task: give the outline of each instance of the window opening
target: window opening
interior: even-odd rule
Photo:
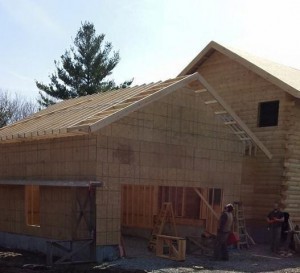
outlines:
[[[267,102],[261,102],[259,105],[258,122],[258,126],[261,127],[277,126],[278,125],[279,105],[279,101],[271,101]]]
[[[40,190],[39,186],[35,185],[26,185],[25,188],[25,204],[26,224],[30,226],[40,226]]]

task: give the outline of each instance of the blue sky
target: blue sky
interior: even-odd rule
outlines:
[[[35,86],[35,79],[49,84],[48,75],[55,71],[54,60],[60,60],[60,56],[73,44],[73,40],[82,22],[87,21],[94,23],[97,33],[104,33],[107,41],[112,42],[114,50],[119,50],[121,58],[120,62],[113,72],[113,77],[118,84],[134,77],[134,84],[142,84],[174,77],[212,40],[222,44],[237,48],[271,60],[295,67],[300,69],[300,37],[299,33],[300,19],[300,0],[250,0],[107,0],[50,0],[0,0],[0,89],[25,96],[31,99],[38,97],[38,90]]]

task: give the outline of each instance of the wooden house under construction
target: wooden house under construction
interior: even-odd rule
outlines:
[[[120,242],[121,230],[134,233],[151,230],[156,216],[163,202],[172,202],[176,223],[180,228],[180,235],[184,236],[192,229],[216,232],[217,217],[226,203],[236,201],[243,201],[248,226],[254,228],[265,226],[263,222],[274,201],[280,199],[295,221],[300,220],[299,199],[300,182],[298,139],[300,108],[299,98],[300,90],[299,71],[232,50],[211,42],[175,79],[82,97],[58,103],[23,120],[0,129],[0,235],[0,245],[47,252],[56,246],[61,249],[68,248],[60,242],[74,244],[79,243],[95,252],[97,261],[107,259],[114,255]],[[70,250],[66,258],[78,251]]]

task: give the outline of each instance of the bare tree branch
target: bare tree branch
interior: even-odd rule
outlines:
[[[7,125],[11,124],[32,114],[36,112],[37,112],[38,108],[37,104],[36,104],[32,101],[28,101],[24,98],[17,94],[16,93],[13,97],[7,92],[9,91],[4,91],[0,89],[0,128]]]

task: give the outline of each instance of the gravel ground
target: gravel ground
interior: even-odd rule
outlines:
[[[128,252],[127,258],[121,259],[107,265],[116,268],[121,268],[134,270],[143,269],[141,272],[147,272],[160,273],[164,272],[168,273],[191,272],[210,272],[266,272],[290,272],[300,272],[300,256],[297,254],[289,254],[292,256],[287,257],[271,254],[268,245],[258,245],[252,246],[248,249],[238,250],[233,248],[229,249],[230,261],[213,261],[210,256],[206,256],[202,254],[198,253],[187,255],[185,262],[180,262],[159,258],[152,253],[146,250],[147,241],[138,239],[124,241],[127,254]]]
[[[132,238],[126,238],[125,243],[126,257],[112,262],[106,262],[100,265],[90,264],[81,265],[63,266],[52,268],[48,268],[43,265],[45,257],[24,252],[0,250],[0,273],[81,273],[89,272],[126,273],[140,273],[144,272],[161,273],[190,273],[235,272],[266,272],[287,273],[300,272],[300,257],[297,253],[289,257],[277,256],[270,253],[268,245],[258,245],[252,246],[248,249],[239,250],[233,249],[229,249],[230,261],[214,261],[208,256],[195,252],[186,256],[186,260],[183,262],[174,261],[157,257],[151,252],[147,251],[147,241],[142,239]],[[31,264],[26,266],[23,264]]]

